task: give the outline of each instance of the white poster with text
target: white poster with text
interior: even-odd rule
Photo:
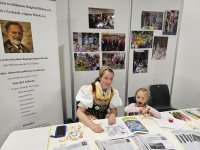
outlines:
[[[56,2],[47,0],[0,0],[0,121],[0,145],[2,144],[9,133],[15,130],[39,127],[55,124],[63,123],[63,117],[61,97],[60,75],[59,66],[57,32],[56,9]]]

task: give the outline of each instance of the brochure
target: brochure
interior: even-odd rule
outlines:
[[[149,132],[145,127],[137,118],[133,117],[126,117],[122,118],[122,119],[131,132],[135,134],[136,133],[149,133]]]

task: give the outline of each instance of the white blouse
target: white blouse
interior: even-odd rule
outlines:
[[[76,101],[79,102],[78,106],[82,107],[87,109],[88,107],[91,108],[92,108],[93,104],[93,94],[92,85],[83,85],[79,90],[76,97]],[[112,88],[114,93],[114,94],[110,102],[110,108],[116,108],[120,106],[122,106],[122,102],[118,92],[115,88]],[[102,91],[102,89],[99,82],[97,82],[94,84],[100,88],[98,89],[101,89]],[[110,88],[106,90],[106,92],[110,92],[111,88]]]

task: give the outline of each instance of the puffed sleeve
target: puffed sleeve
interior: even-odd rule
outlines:
[[[116,89],[112,89],[114,90],[114,94],[111,100],[110,104],[110,108],[116,108],[120,106],[122,106],[122,102],[120,96],[119,98],[119,94],[117,90]]]
[[[89,107],[90,109],[93,105],[93,101],[92,86],[90,85],[83,85],[79,90],[76,97],[76,101],[79,102],[78,106],[82,107],[87,109]]]

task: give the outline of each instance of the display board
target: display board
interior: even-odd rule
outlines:
[[[56,2],[46,0],[42,1],[38,0],[9,0],[11,1],[4,0],[0,0],[0,42],[1,40],[0,49],[0,121],[0,146],[10,132],[15,130],[31,128],[63,123],[63,116],[61,98],[60,73],[59,69],[57,37],[56,6]]]
[[[119,91],[123,104],[119,109],[119,116],[122,116],[124,113],[123,107],[124,109],[126,90],[126,71],[127,54],[129,42],[130,16],[130,10],[131,0],[123,0],[123,6],[121,0],[109,0],[111,1],[103,0],[100,1],[96,0],[91,1],[89,0],[69,0],[70,24],[70,28],[72,59],[73,66],[74,86],[74,104],[75,102],[75,97],[78,91],[82,85],[91,83],[98,77],[98,73],[99,69],[102,65],[108,65],[114,69],[115,75],[113,83],[113,86]],[[118,40],[117,44],[110,45],[106,40],[109,40],[113,43]]]
[[[200,20],[196,18],[198,17],[192,17],[200,13],[200,11],[198,8],[200,1],[196,0],[191,1],[187,0],[185,0],[184,5],[183,13],[183,17],[181,27],[180,37],[178,49],[178,55],[176,63],[176,68],[174,78],[174,80],[172,98],[172,104],[177,108],[195,107],[198,108],[200,107],[199,99],[200,91],[200,77],[199,79],[200,69],[199,71],[198,66],[200,63],[200,53],[197,47],[199,47],[199,34],[197,31],[200,25]]]
[[[128,81],[128,89],[127,93],[128,97],[134,96],[135,92],[138,88],[144,87],[148,89],[151,84],[167,84],[170,90],[172,85],[174,70],[175,61],[177,48],[178,30],[177,30],[180,26],[181,10],[182,4],[182,0],[170,0],[162,1],[162,3],[158,0],[150,0],[152,1],[144,0],[132,0],[131,33],[131,45],[129,58]]]

